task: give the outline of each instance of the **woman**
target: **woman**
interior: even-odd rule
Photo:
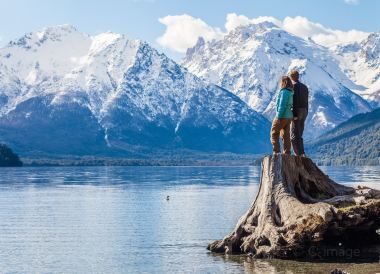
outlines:
[[[287,76],[282,76],[280,83],[280,89],[279,94],[277,99],[276,110],[276,115],[272,123],[271,134],[271,141],[273,148],[273,153],[280,153],[280,147],[279,138],[281,134],[283,140],[284,150],[284,154],[291,154],[290,128],[290,125],[293,118],[293,114],[292,110],[293,104],[293,85],[291,79]]]

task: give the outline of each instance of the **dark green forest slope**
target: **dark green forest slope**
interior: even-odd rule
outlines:
[[[309,154],[321,165],[380,165],[380,108],[379,108],[371,112],[357,115],[346,121],[327,133],[321,136],[307,145]]]

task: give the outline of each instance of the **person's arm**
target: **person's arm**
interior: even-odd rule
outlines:
[[[296,120],[298,119],[297,114],[297,108],[294,108],[293,106],[293,119]]]
[[[293,100],[293,105],[292,109],[294,120],[295,120],[299,119],[296,117],[298,117],[297,113],[298,115],[297,111],[297,107],[294,106],[294,102]]]
[[[295,102],[295,99],[297,99],[296,95],[295,97],[296,93],[294,91],[293,98],[293,107],[292,105],[293,118],[294,120],[298,120],[298,111],[297,102]]]
[[[283,117],[286,111],[286,105],[288,104],[289,96],[289,92],[288,92],[285,90],[281,90],[279,96],[279,98],[277,108],[278,111],[277,112],[278,117]]]
[[[298,107],[298,102],[296,101],[299,97],[299,88],[297,84],[295,84],[294,87],[293,104],[292,108],[294,119],[295,120],[297,120],[298,115],[297,111],[298,109],[297,105]]]

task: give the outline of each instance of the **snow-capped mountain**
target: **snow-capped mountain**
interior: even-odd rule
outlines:
[[[95,36],[89,36],[78,31],[72,26],[65,25],[45,29],[28,34],[0,49],[0,139],[15,146],[21,154],[32,153],[73,154],[123,154],[152,149],[191,149],[207,151],[263,152],[268,150],[269,123],[264,117],[248,107],[245,103],[225,89],[206,83],[164,55],[159,53],[145,42],[114,33],[105,33]]]
[[[310,90],[310,109],[306,131],[308,137],[316,136],[353,116],[358,113],[369,111],[371,106],[364,99],[351,91],[353,89],[360,89],[361,87],[353,83],[340,69],[338,63],[329,50],[312,42],[293,35],[269,22],[264,22],[240,27],[229,33],[222,39],[205,42],[201,37],[195,47],[188,50],[182,64],[196,75],[231,91],[237,95],[250,106],[270,119],[274,117],[275,104],[278,88],[278,83],[281,76],[287,74],[290,69],[298,69],[301,74],[301,81],[308,85]]]
[[[348,44],[338,45],[332,48],[332,50],[336,55],[341,67],[351,80],[353,80],[355,83],[365,87],[355,91],[359,94],[376,105],[380,106],[380,32],[370,34],[367,38],[362,41]]]

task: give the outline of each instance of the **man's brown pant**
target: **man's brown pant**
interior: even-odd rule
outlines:
[[[273,152],[276,153],[280,153],[280,146],[279,139],[280,135],[283,140],[284,148],[284,153],[287,154],[291,154],[291,149],[290,130],[290,126],[292,119],[283,118],[277,119],[279,118],[275,118],[272,123],[271,134],[271,141],[273,148]]]

